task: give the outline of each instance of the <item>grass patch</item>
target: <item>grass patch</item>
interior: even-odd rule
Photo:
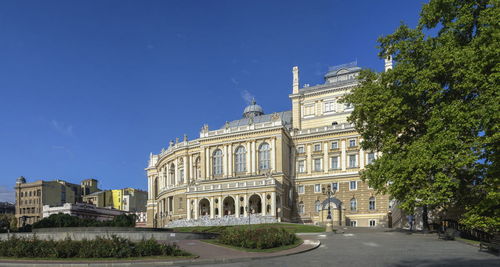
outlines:
[[[455,237],[455,239],[463,242],[471,244],[477,246],[479,246],[481,242],[479,241],[467,239],[459,237]]]
[[[197,232],[216,233],[220,233],[224,230],[228,228],[238,227],[245,229],[255,229],[272,228],[283,228],[289,232],[294,233],[313,233],[324,232],[326,228],[318,226],[298,224],[282,223],[270,223],[268,224],[259,224],[245,225],[223,226],[204,226],[186,227],[182,227],[172,228],[176,232]]]
[[[193,259],[198,256],[193,255],[188,256],[149,256],[139,257],[117,258],[58,258],[54,257],[46,258],[40,258],[18,257],[0,257],[0,262],[1,260],[16,261],[35,261],[39,262],[60,261],[76,262],[83,261],[87,262],[102,261],[133,261],[164,260],[172,260],[189,259]]]
[[[285,246],[278,247],[266,249],[252,249],[234,246],[229,245],[220,243],[215,239],[209,240],[201,240],[201,241],[212,244],[237,250],[248,252],[260,252],[271,253],[285,250],[289,249],[294,248],[302,244],[304,242],[299,237],[296,242],[292,244]]]

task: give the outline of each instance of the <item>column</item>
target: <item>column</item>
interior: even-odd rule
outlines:
[[[218,207],[219,211],[219,218],[223,216],[223,208],[222,201],[222,197],[218,197],[219,199]]]
[[[191,218],[191,206],[190,199],[188,198],[186,199],[187,203],[186,208],[187,206],[187,219],[190,220]]]
[[[256,142],[254,141],[252,141],[251,146],[251,152],[252,150],[251,157],[251,162],[252,160],[251,169],[252,167],[251,173],[255,173],[257,172],[256,161]]]
[[[215,215],[214,212],[215,214],[215,206],[214,197],[210,197],[210,218],[213,219]]]
[[[189,179],[188,183],[192,180],[194,180],[194,171],[193,166],[194,162],[195,158],[194,160],[194,155],[190,155],[189,166]]]
[[[262,193],[261,195],[262,199],[261,203],[262,205],[261,209],[262,211],[261,215],[264,216],[266,215],[266,193]]]
[[[239,196],[238,194],[234,196],[235,200],[235,217],[240,217],[240,203]]]
[[[234,170],[233,169],[233,149],[231,144],[229,144],[228,149],[228,162],[227,166],[228,172],[227,176],[230,177],[234,176],[233,175]]]
[[[347,170],[346,169],[346,140],[342,140],[341,143],[341,166],[343,171]]]
[[[175,204],[174,197],[172,197],[171,200],[172,211],[172,215],[175,214]]]
[[[248,217],[248,213],[247,209],[249,209],[248,200],[248,195],[246,194],[242,197],[244,197],[244,212],[243,216],[246,217]]]
[[[329,165],[328,150],[328,143],[324,143],[323,154],[323,167],[324,173],[328,173],[329,169]]]
[[[165,177],[166,175],[166,185],[169,186],[170,186],[171,182],[170,184],[170,165],[171,164],[167,163],[165,168],[166,172]]]
[[[178,158],[176,158],[175,161],[175,167],[174,171],[175,177],[175,185],[178,185],[179,183],[179,174],[178,169],[179,171],[178,164]]]
[[[251,173],[251,150],[250,143],[246,143],[246,171],[247,173]]]
[[[310,174],[312,173],[312,162],[311,149],[311,145],[309,144],[308,144],[304,146],[306,146],[306,158],[307,156],[306,163],[307,173]]]
[[[205,160],[206,154],[205,149],[206,148],[202,147],[200,153],[200,168],[201,176],[197,178],[200,180],[201,180],[202,176],[205,181],[207,176],[206,169],[206,158]]]
[[[276,217],[276,194],[275,192],[271,192],[271,215],[274,217]]]
[[[151,177],[150,175],[148,178],[148,199],[152,199],[152,189],[153,191],[151,184],[152,186]]]
[[[189,168],[190,162],[187,155],[186,154],[183,158],[184,164],[184,175],[183,180],[184,178],[184,184],[187,184],[189,181],[190,170]]]
[[[228,146],[224,146],[223,153],[223,177],[227,177],[228,175],[228,155],[229,157],[228,150]]]
[[[276,152],[276,139],[274,138],[272,138],[271,143],[271,159],[270,157],[271,163],[271,171],[275,171],[276,170],[275,166]]]
[[[198,198],[195,198],[194,201],[195,208],[194,206],[194,211],[195,215],[194,213],[195,220],[198,220],[199,208]]]
[[[206,179],[211,181],[213,174],[211,170],[211,159],[210,148],[207,148],[206,151],[206,169]]]

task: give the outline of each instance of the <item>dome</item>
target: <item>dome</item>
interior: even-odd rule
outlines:
[[[251,104],[247,106],[244,110],[243,117],[246,118],[263,115],[264,113],[262,107],[256,103],[255,99],[253,99]]]
[[[16,179],[16,183],[26,183],[26,179],[22,176],[20,176],[20,177]]]

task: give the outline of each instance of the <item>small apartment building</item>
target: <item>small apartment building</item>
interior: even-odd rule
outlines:
[[[88,203],[94,204],[98,207],[102,207],[113,208],[119,210],[131,212],[139,212],[146,211],[147,196],[147,192],[138,189],[130,188],[125,188],[123,189],[104,190],[102,191],[93,193],[83,197],[83,202]]]
[[[27,183],[25,178],[21,176],[16,181],[15,192],[16,190],[16,201],[15,216],[19,227],[28,224],[32,224],[43,218],[43,211],[42,207],[45,205],[55,206],[59,206],[65,203],[73,203],[82,202],[82,193],[93,193],[94,190],[99,190],[97,187],[97,180],[93,179],[84,180],[80,185],[71,183],[61,180],[47,181],[39,180],[31,183]]]

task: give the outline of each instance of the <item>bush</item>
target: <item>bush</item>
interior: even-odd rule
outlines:
[[[14,236],[6,240],[0,242],[0,257],[33,258],[119,258],[149,256],[188,256],[190,254],[181,250],[175,245],[162,244],[153,239],[145,240],[136,243],[132,242],[127,239],[114,236],[110,238],[97,238],[93,240],[74,241],[69,238],[61,241],[47,240],[49,241],[40,240],[35,237],[31,238],[19,238]]]
[[[240,247],[254,249],[264,249],[285,246],[293,244],[299,240],[296,235],[287,231],[283,228],[264,228],[258,229],[233,227],[235,228],[226,228],[220,235],[218,239],[219,243]]]
[[[100,221],[88,219],[84,219],[66,214],[53,214],[48,217],[41,220],[33,224],[33,228],[43,228],[66,227],[135,227],[136,216],[133,214],[128,215],[124,214],[115,217],[110,221]]]

